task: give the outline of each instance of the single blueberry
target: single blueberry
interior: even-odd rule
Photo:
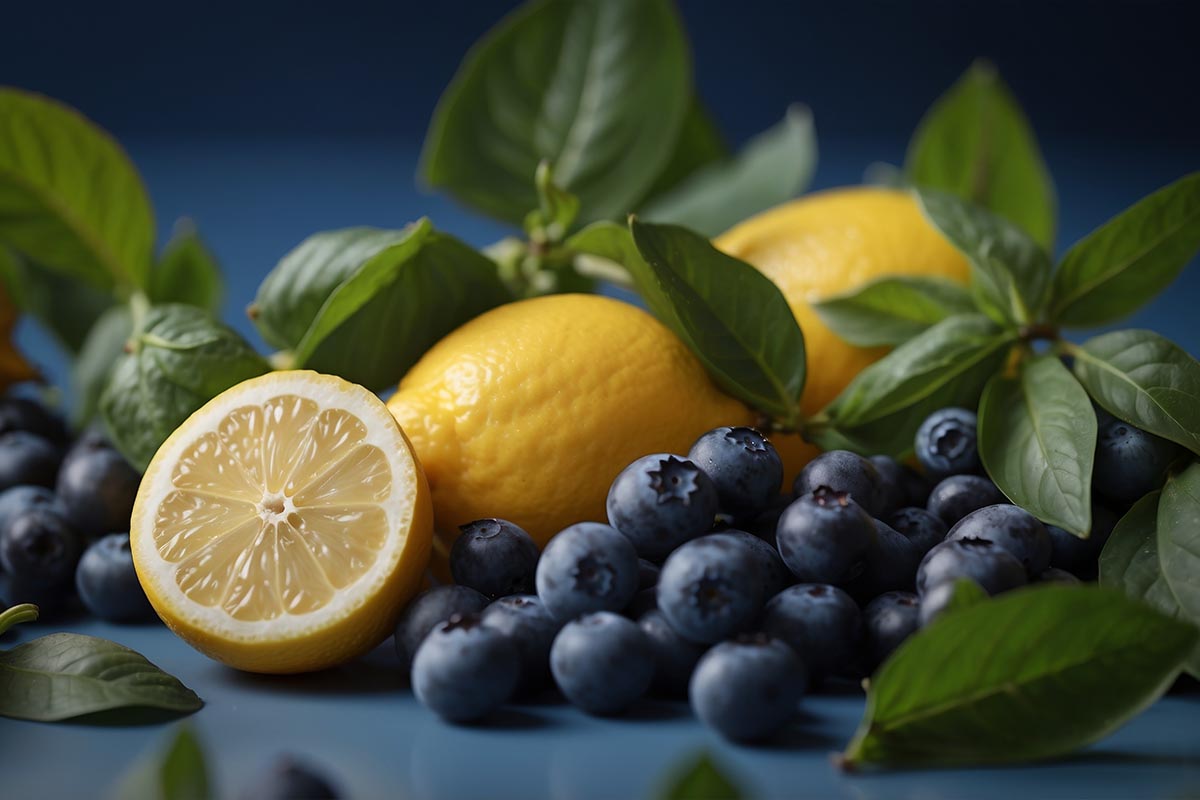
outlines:
[[[18,513],[35,506],[54,506],[61,512],[63,511],[52,489],[40,486],[16,486],[0,492],[0,532],[7,527],[10,519]]]
[[[880,477],[883,499],[879,512],[881,516],[885,516],[908,504],[908,477],[904,466],[890,456],[882,455],[874,455],[868,459],[876,469]]]
[[[736,520],[742,520],[763,510],[778,493],[783,480],[783,463],[774,446],[758,431],[749,427],[720,427],[706,433],[697,440],[688,453],[688,458],[710,477],[716,489],[721,510],[731,515]]]
[[[517,685],[521,668],[521,658],[516,645],[506,636],[493,628],[483,625],[478,615],[455,614],[448,620],[437,624],[421,643],[412,661],[411,682],[414,694],[421,703],[446,720],[453,722],[468,722],[480,719],[496,709],[511,697]]]
[[[711,529],[718,507],[717,490],[709,476],[691,461],[668,454],[655,454],[638,459],[624,469],[613,482],[608,493],[606,506],[609,523],[632,542],[640,556],[658,562],[683,543]]]
[[[395,632],[395,644],[397,655],[407,671],[411,664],[412,657],[423,640],[436,625],[449,619],[456,614],[465,616],[482,612],[488,604],[487,598],[475,590],[465,586],[441,585],[423,592],[411,601],[400,617]]]
[[[591,611],[620,611],[628,605],[637,591],[639,577],[638,556],[633,544],[617,530],[601,523],[583,522],[568,527],[551,539],[544,549],[536,570],[537,594],[553,617],[562,623]]]
[[[804,665],[793,650],[782,641],[763,634],[753,634],[718,644],[702,657],[696,667],[689,684],[690,703],[697,716],[708,726],[732,741],[758,741],[774,735],[795,716],[807,682]]]
[[[56,490],[70,520],[86,538],[93,539],[113,531],[127,530],[141,478],[140,474],[115,450],[100,448],[73,456],[59,473]]]
[[[947,540],[972,539],[985,539],[1008,551],[1021,562],[1030,576],[1038,575],[1051,564],[1051,540],[1045,526],[1031,514],[1017,506],[1010,504],[999,504],[984,507],[970,513],[953,526],[947,535]]]
[[[19,396],[0,397],[0,434],[16,431],[24,431],[41,437],[59,446],[66,445],[68,438],[67,428],[62,418],[35,400]]]
[[[89,428],[82,433],[67,449],[60,469],[64,469],[74,459],[99,450],[115,451],[114,447],[102,431],[96,428]]]
[[[134,622],[152,620],[156,615],[139,582],[134,566],[128,533],[112,533],[94,542],[85,550],[76,568],[75,581],[77,592],[85,607],[96,617],[113,622]]]
[[[886,524],[878,520],[873,520],[876,534],[869,545],[863,561],[863,571],[844,585],[845,590],[859,600],[865,601],[890,591],[911,591],[914,585],[916,572],[923,554],[912,542]]]
[[[647,612],[657,608],[657,584],[661,567],[645,559],[639,559],[638,589],[633,599],[623,611],[626,616],[632,619],[638,619]]]
[[[1116,508],[1124,509],[1146,494],[1161,486],[1167,469],[1180,451],[1177,445],[1120,420],[1112,419],[1098,429],[1093,475],[1093,487],[1098,499]]]
[[[847,493],[822,486],[813,492],[802,496],[787,507],[779,519],[776,534],[777,548],[785,564],[799,581],[811,583],[842,583],[860,573],[867,550],[875,536],[874,521]]]
[[[1034,580],[1036,583],[1051,583],[1080,584],[1082,580],[1074,574],[1059,568],[1051,567],[1038,574]]]
[[[63,455],[57,445],[35,434],[24,431],[11,431],[0,436],[0,491],[23,485],[53,487]]]
[[[934,547],[923,559],[917,573],[917,589],[919,594],[924,595],[940,583],[952,583],[959,578],[967,578],[975,581],[991,596],[1026,584],[1028,577],[1024,565],[1007,550],[987,539],[964,538],[948,540]]]
[[[691,642],[677,633],[659,610],[653,608],[639,617],[638,624],[649,640],[655,657],[655,672],[652,685],[656,692],[668,697],[681,697],[686,695],[688,683],[696,664],[707,649],[706,645]]]
[[[892,591],[878,596],[867,605],[863,613],[867,654],[872,668],[879,665],[913,633],[920,627],[920,600],[915,593],[903,591]]]
[[[460,527],[460,535],[453,544],[449,557],[451,574],[457,584],[472,587],[490,599],[513,594],[526,594],[534,592],[534,578],[539,555],[537,545],[527,532],[511,522],[494,518],[474,521]]]
[[[764,609],[761,625],[763,631],[787,643],[799,656],[812,680],[819,681],[827,677],[849,674],[859,657],[862,640],[862,619],[859,607],[847,593],[833,586],[821,584],[798,584],[784,590],[769,601]]]
[[[640,591],[656,587],[660,576],[661,568],[659,565],[645,559],[639,559],[638,564],[638,590]]]
[[[770,502],[766,508],[753,518],[745,529],[757,537],[762,539],[773,547],[776,546],[776,531],[779,518],[795,498],[790,493],[776,495]]]
[[[927,510],[934,514],[947,526],[952,526],[973,511],[983,507],[1007,502],[1005,497],[989,479],[978,475],[954,475],[941,480],[931,491],[927,504]]]
[[[777,549],[762,539],[742,530],[728,529],[718,535],[733,537],[736,542],[743,546],[758,565],[764,580],[762,594],[765,599],[773,596],[795,582],[793,575],[782,560]]]
[[[268,768],[257,774],[251,786],[238,796],[244,800],[337,800],[340,796],[333,783],[324,775],[316,771],[309,765],[289,755],[284,755],[273,761]]]
[[[743,630],[751,623],[762,608],[765,579],[760,563],[743,542],[726,533],[717,533],[688,542],[669,556],[661,572],[657,592],[658,607],[675,630],[689,640],[702,643],[714,643]]]
[[[798,497],[810,494],[823,487],[848,495],[871,516],[884,512],[887,499],[882,477],[872,462],[852,452],[841,450],[834,450],[820,454],[806,465],[793,483],[794,494]]]
[[[1088,538],[1081,538],[1051,524],[1046,526],[1052,545],[1051,566],[1067,571],[1085,580],[1095,579],[1098,573],[1098,559],[1118,520],[1117,516],[1103,506],[1092,504],[1092,525]],[[0,506],[4,497],[0,494]]]
[[[10,578],[10,599],[18,603],[35,603],[48,612],[58,606],[65,598],[83,549],[82,539],[59,509],[52,505],[28,508],[10,517],[9,524],[0,534],[0,562]]]
[[[620,713],[647,692],[655,672],[655,653],[650,641],[639,625],[619,615],[603,611],[586,615],[564,626],[552,644],[549,666],[557,684],[569,702],[590,714],[605,715]]]
[[[550,615],[536,595],[523,594],[503,597],[493,602],[485,608],[480,616],[483,625],[493,628],[513,641],[519,653],[522,667],[517,689],[518,693],[528,695],[546,687],[549,676],[548,660],[551,645],[561,625]]]
[[[899,509],[887,519],[889,526],[904,536],[915,546],[922,556],[946,538],[947,526],[936,515],[922,508],[908,507]]]
[[[981,466],[977,445],[977,414],[964,408],[951,407],[937,410],[924,420],[916,434],[914,442],[915,455],[929,476],[937,480],[953,475],[979,473]]]

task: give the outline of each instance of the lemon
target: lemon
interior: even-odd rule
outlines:
[[[521,525],[541,546],[566,525],[585,520],[604,520],[607,489],[618,473],[637,457],[657,452],[686,453],[695,439],[714,426],[748,424],[754,416],[743,404],[718,391],[694,356],[675,335],[643,310],[617,300],[594,295],[554,295],[508,304],[488,312],[458,328],[430,349],[403,379],[388,405],[412,442],[428,476],[442,554],[462,523],[497,516]]]
[[[410,445],[383,403],[369,391],[341,379],[306,371],[276,372],[243,382],[222,393],[188,418],[157,451],[140,486],[131,520],[131,545],[138,578],[157,613],[174,632],[198,650],[233,667],[254,672],[287,673],[321,669],[354,658],[376,645],[391,632],[402,606],[416,592],[430,554],[432,519],[428,487]]]

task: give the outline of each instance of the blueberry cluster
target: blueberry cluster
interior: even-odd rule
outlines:
[[[420,701],[450,721],[476,720],[515,696],[528,696],[554,683],[571,703],[592,714],[619,714],[646,693],[688,698],[698,718],[732,740],[755,740],[771,736],[794,717],[802,694],[829,681],[861,679],[947,606],[957,579],[970,579],[990,595],[1040,581],[1073,581],[1095,577],[1097,557],[1117,517],[1099,505],[1091,538],[1085,540],[1047,525],[1008,501],[981,471],[975,413],[951,407],[933,413],[920,428],[913,446],[920,470],[886,457],[831,450],[812,460],[782,495],[782,461],[766,437],[747,427],[722,427],[701,436],[687,455],[657,454],[641,457],[616,476],[607,497],[607,523],[581,521],[557,534],[539,556],[530,537],[510,521],[482,520],[465,526],[451,553],[451,571],[459,585],[434,587],[412,603],[397,630],[396,643]],[[1097,456],[1096,494],[1118,510],[1160,481],[1173,453],[1152,436],[1111,418],[1102,421]]]
[[[128,532],[130,517],[141,476],[101,435],[89,431],[72,442],[62,419],[34,400],[19,396],[0,397],[0,576],[4,581],[4,601],[38,604],[43,615],[51,615],[69,606],[75,595],[92,614],[109,621],[130,622],[153,618],[153,612],[137,580],[130,550]]]

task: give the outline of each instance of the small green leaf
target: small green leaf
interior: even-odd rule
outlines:
[[[707,236],[715,236],[740,221],[799,195],[811,180],[816,164],[817,148],[811,113],[805,106],[791,106],[781,122],[752,139],[728,162],[709,164],[643,206],[638,216],[649,221],[680,224]]]
[[[1198,630],[1110,590],[1083,586],[1049,585],[1012,592],[947,616],[911,637],[885,664],[869,685],[866,714],[844,757],[847,766],[924,767],[1026,762],[1065,755],[1103,738],[1151,704],[1168,689],[1200,638]]]
[[[118,360],[100,400],[100,411],[110,436],[121,453],[138,469],[144,470],[158,448],[175,429],[206,402],[239,382],[269,372],[269,366],[238,334],[195,306],[171,304],[152,308],[131,340],[131,351]]]
[[[1200,625],[1200,463],[1193,462],[1183,472],[1169,477],[1162,491],[1157,518],[1157,544],[1162,573],[1172,593],[1189,619]]]
[[[690,101],[690,59],[677,13],[669,0],[543,0],[527,3],[497,25],[471,49],[435,109],[422,156],[422,172],[431,186],[444,188],[465,203],[502,220],[518,223],[538,202],[532,179],[539,161],[552,162],[560,185],[580,198],[584,220],[611,219],[630,212],[669,161]]]
[[[644,205],[675,186],[698,170],[709,164],[723,160],[729,156],[729,148],[710,113],[698,96],[693,93],[671,156],[642,201]]]
[[[115,283],[144,287],[155,234],[153,212],[139,174],[115,140],[79,113],[43,96],[0,86],[0,158],[0,241],[13,247],[35,262],[104,289]]]
[[[934,410],[951,405],[974,407],[986,382],[1001,368],[1016,337],[1015,332],[1002,330],[982,314],[963,314],[950,317],[936,324],[860,372],[814,421],[813,438],[824,447],[823,426],[831,428],[834,434],[853,444],[853,450],[899,456],[911,449],[914,435],[921,422]]]
[[[908,178],[919,186],[949,192],[1017,224],[1045,248],[1053,247],[1056,223],[1056,203],[1053,185],[1033,132],[1020,107],[992,65],[978,60],[929,110],[919,124],[910,143],[905,165]]]
[[[194,692],[134,651],[107,640],[73,633],[55,633],[38,638],[0,653],[0,716],[36,721],[57,721],[96,712],[130,707],[153,708],[183,713],[195,712],[204,704]]]
[[[961,285],[948,279],[909,277],[884,277],[868,283],[847,293],[826,297],[813,304],[823,321],[843,340],[860,347],[891,346],[903,343],[951,315],[972,312],[975,308],[969,292]]]
[[[1151,331],[1132,329],[1112,332],[1098,336],[1070,350],[1074,358],[1074,373],[1093,399],[1113,415],[1131,424],[1181,445],[1200,455],[1200,364],[1177,345]]]
[[[972,288],[980,308],[997,322],[1022,324],[1029,322],[1040,312],[1052,274],[1052,266],[1048,255],[1029,235],[1005,219],[944,192],[918,189],[915,194],[927,218],[950,242],[967,256],[972,272]]]
[[[309,237],[283,259],[261,284],[254,306],[255,324],[270,343],[291,352],[293,365],[331,373],[378,390],[394,384],[431,345],[464,322],[511,299],[492,261],[450,236],[434,230],[428,220],[423,219],[401,231],[354,228],[319,233]]]
[[[102,314],[90,331],[71,367],[71,384],[76,403],[72,412],[72,424],[78,429],[82,428],[93,419],[98,410],[100,398],[117,361],[123,355],[125,346],[132,333],[132,320],[129,307],[117,304]]]
[[[1055,354],[1046,354],[1023,362],[1015,379],[996,374],[987,384],[979,406],[979,452],[985,468],[997,487],[1013,502],[1041,520],[1082,537],[1087,535],[1091,526],[1091,478],[1098,426],[1088,395]]]
[[[708,753],[700,756],[684,763],[673,770],[658,796],[662,800],[742,800],[747,796],[743,789],[739,788],[718,766]]]
[[[176,224],[174,232],[150,275],[149,298],[153,304],[184,303],[197,306],[215,313],[220,309],[224,287],[218,263],[199,236],[193,223],[187,219],[181,219]]]
[[[84,343],[89,332],[101,315],[116,303],[112,295],[78,279],[34,264],[15,252],[0,245],[0,276],[15,306],[22,312],[31,316],[50,333],[65,350],[76,355]]]
[[[1131,314],[1168,286],[1179,274],[1200,248],[1200,172],[1195,172],[1150,195],[1098,228],[1070,249],[1060,264],[1054,283],[1050,319],[1060,324],[1086,327],[1106,324]]]
[[[211,800],[215,795],[202,744],[189,725],[185,723],[173,729],[165,750],[159,747],[139,758],[121,779],[110,795],[114,800]]]

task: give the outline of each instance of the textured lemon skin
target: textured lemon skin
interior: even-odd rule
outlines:
[[[643,310],[617,300],[594,295],[554,295],[504,305],[470,321],[441,340],[408,372],[388,406],[413,443],[430,483],[439,542],[435,544],[434,564],[461,524],[484,517],[503,517],[523,527],[541,546],[566,525],[585,520],[604,520],[606,491],[617,474],[637,457],[656,452],[686,453],[697,437],[714,426],[750,424],[755,416],[746,406],[719,391],[686,346],[671,332]]]
[[[135,567],[151,605],[167,627],[196,650],[213,659],[242,671],[272,674],[289,674],[316,671],[347,662],[364,655],[393,633],[400,614],[409,601],[424,585],[432,547],[433,513],[428,484],[404,431],[397,430],[399,444],[409,452],[415,472],[416,487],[412,516],[404,545],[376,592],[343,615],[320,628],[289,638],[240,639],[219,636],[185,618],[145,575],[149,566],[139,559],[138,537],[152,537],[154,532],[137,525],[151,499],[140,489],[132,512],[131,538]],[[172,469],[173,464],[162,462],[156,454],[143,477],[141,489],[152,485],[159,471]],[[220,403],[223,396],[249,384],[275,381],[294,373],[276,372],[242,383],[213,399],[210,404]],[[175,439],[189,439],[197,435],[185,421],[159,449],[158,454],[169,451]],[[311,380],[337,384],[339,389],[360,392],[367,391],[334,377],[306,371]],[[208,408],[208,404],[192,416],[200,416]]]

